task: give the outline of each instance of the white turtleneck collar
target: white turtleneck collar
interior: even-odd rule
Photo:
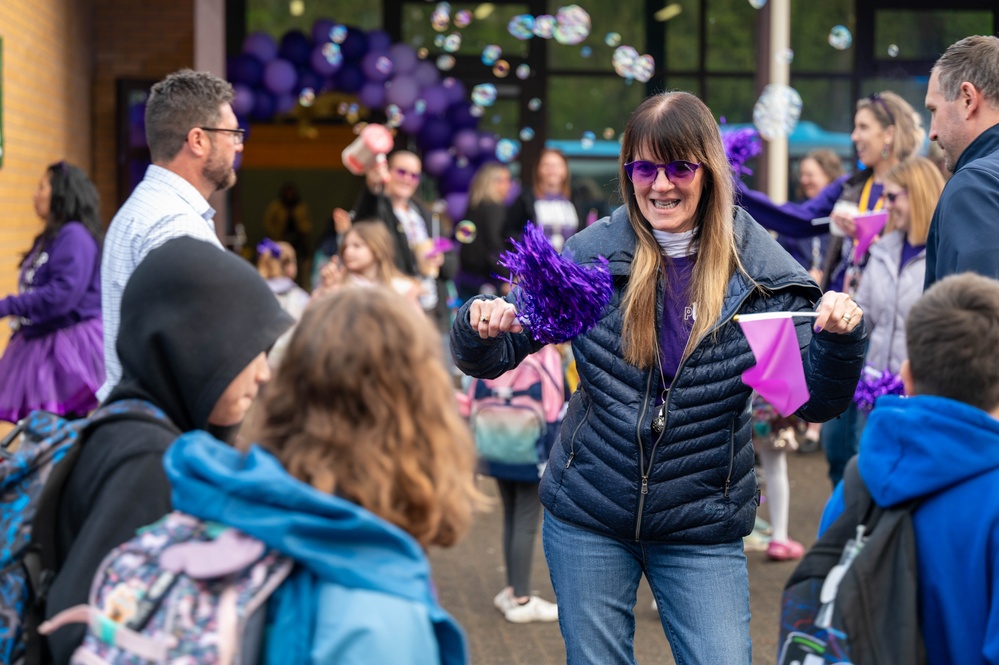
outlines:
[[[694,238],[697,228],[688,231],[677,233],[673,233],[651,229],[654,236],[666,255],[672,258],[678,258],[690,256],[697,253],[699,244]]]

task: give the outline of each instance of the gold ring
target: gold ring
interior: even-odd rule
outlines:
[[[848,314],[844,314],[841,318],[847,322],[848,325],[851,322],[852,316]]]

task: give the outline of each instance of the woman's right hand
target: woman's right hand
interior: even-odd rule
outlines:
[[[484,339],[497,337],[501,334],[507,332],[523,332],[523,327],[516,318],[517,311],[515,306],[501,298],[491,299],[479,299],[472,300],[469,310],[469,326],[477,331],[480,337]]]
[[[854,238],[856,237],[856,226],[852,214],[834,210],[830,215],[831,220],[847,237]]]

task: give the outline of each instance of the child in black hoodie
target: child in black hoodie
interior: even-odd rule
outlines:
[[[62,496],[58,512],[57,538],[60,567],[49,592],[46,613],[49,618],[62,610],[87,601],[91,582],[98,566],[110,550],[131,538],[139,527],[155,522],[171,510],[170,487],[161,462],[164,452],[180,432],[210,428],[232,428],[241,422],[259,387],[270,378],[265,353],[292,323],[252,265],[203,241],[182,236],[150,252],[130,277],[123,296],[117,349],[123,368],[122,378],[105,403],[142,398],[163,410],[174,426],[138,420],[119,420],[97,426],[86,439]],[[82,641],[86,626],[66,626],[48,637],[54,663],[65,664]]]

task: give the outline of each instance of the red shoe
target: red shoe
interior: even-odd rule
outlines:
[[[801,559],[804,553],[804,548],[802,544],[796,541],[790,539],[782,542],[775,541],[771,541],[766,552],[768,558],[775,561],[788,561]]]

